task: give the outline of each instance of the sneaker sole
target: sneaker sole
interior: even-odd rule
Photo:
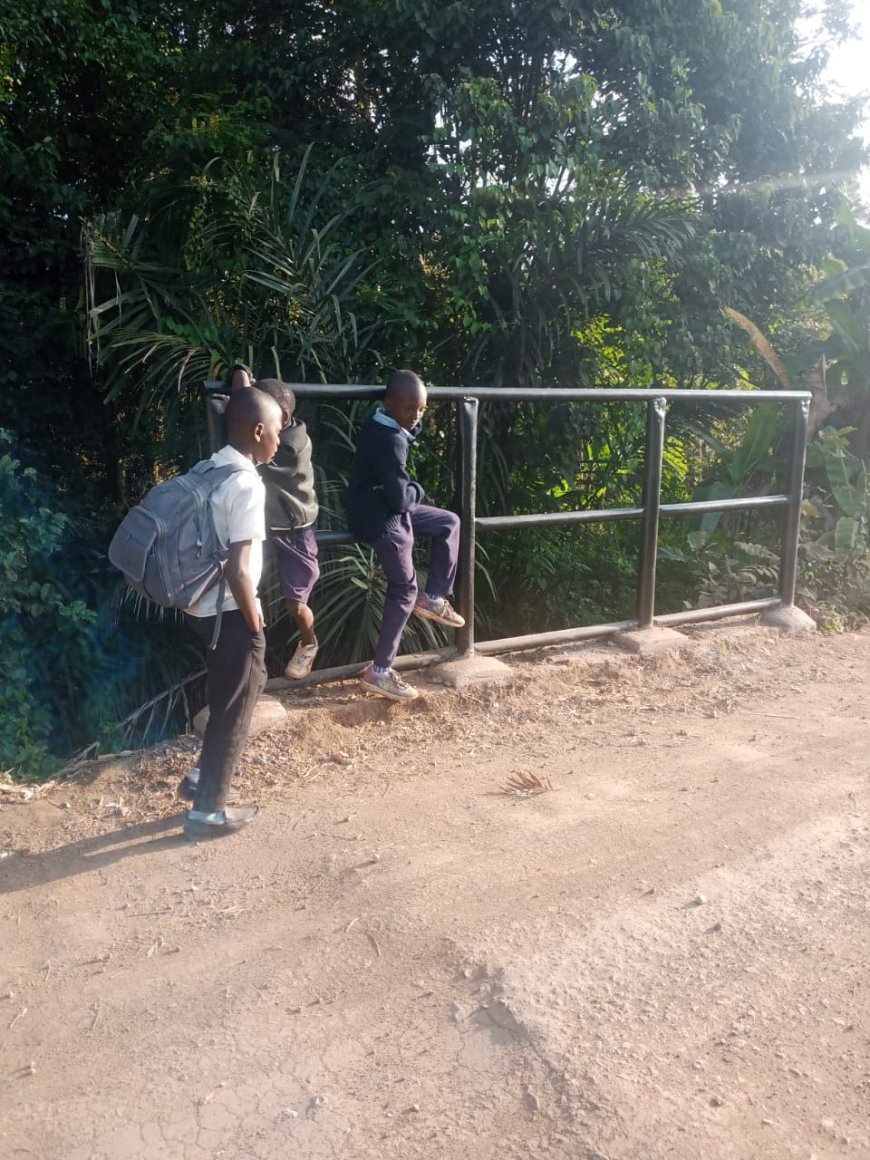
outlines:
[[[212,840],[233,834],[245,829],[260,818],[260,812],[257,808],[251,816],[243,820],[235,820],[219,824],[211,824],[206,822],[185,820],[183,833],[185,839],[191,841]]]
[[[390,693],[360,680],[360,686],[368,695],[373,695],[399,703],[408,703],[419,698],[419,692],[414,692],[411,696]]]
[[[428,620],[449,628],[458,629],[465,626],[465,621],[457,622],[443,617],[428,610],[414,607],[413,614],[422,619]]]
[[[190,842],[209,841],[230,836],[247,828],[254,820],[239,825],[229,825],[225,824],[215,825],[204,824],[201,829],[194,830],[184,827],[184,838]]]

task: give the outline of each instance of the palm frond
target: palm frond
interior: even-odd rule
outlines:
[[[359,328],[352,302],[361,278],[371,270],[358,251],[341,247],[337,229],[353,209],[318,221],[318,207],[325,183],[305,197],[309,149],[288,185],[280,156],[270,157],[267,175],[251,159],[247,167],[212,161],[198,178],[181,189],[156,191],[154,213],[147,205],[123,223],[118,213],[94,220],[84,231],[90,351],[106,367],[109,390],[115,398],[134,391],[141,414],[162,403],[170,389],[197,388],[215,367],[233,363],[246,348],[249,363],[285,374],[336,382],[351,378],[359,349],[369,347],[378,324]],[[172,218],[168,243],[163,229]]]
[[[792,389],[787,373],[777,352],[770,342],[758,327],[748,318],[738,311],[730,307],[724,307],[723,312],[737,324],[748,336],[752,345],[770,367],[785,390]]]

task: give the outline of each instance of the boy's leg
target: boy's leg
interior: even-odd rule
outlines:
[[[410,512],[414,536],[431,536],[430,566],[425,591],[429,596],[446,597],[453,593],[457,569],[460,538],[460,521],[458,516],[451,512],[426,505],[419,505]]]
[[[431,536],[430,565],[425,591],[419,593],[413,610],[415,615],[453,629],[464,627],[465,620],[450,604],[448,597],[452,592],[456,577],[460,537],[460,520],[456,515],[448,511],[421,504],[410,513],[414,534]]]
[[[308,604],[296,601],[287,600],[286,605],[300,633],[302,646],[316,646],[316,637],[313,629],[314,623],[314,615]]]
[[[269,541],[272,550],[277,554],[281,591],[287,607],[300,633],[301,641],[285,670],[285,676],[291,679],[300,679],[310,672],[317,653],[317,642],[314,630],[314,615],[307,602],[320,573],[318,558],[318,546],[313,528],[306,528],[292,533],[272,536]]]
[[[193,809],[205,813],[217,813],[224,809],[232,775],[247,741],[251,720],[256,702],[265,684],[265,639],[262,629],[252,634],[238,609],[224,612],[216,649],[207,651],[209,719],[205,731],[199,762],[200,775]],[[215,618],[188,618],[198,636],[206,643],[210,640]]]
[[[398,653],[401,636],[413,610],[417,594],[417,586],[412,554],[414,539],[410,518],[407,513],[403,513],[396,528],[371,544],[387,578],[387,592],[378,640],[374,655],[374,665],[381,669],[390,669]]]

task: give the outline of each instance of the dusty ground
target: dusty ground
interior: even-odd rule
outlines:
[[[40,800],[0,807],[0,1060],[0,1157],[48,1160],[275,1160],[553,1157],[574,1160],[705,1160],[870,1157],[870,841],[867,754],[870,635],[790,639],[756,628],[696,630],[690,654],[643,661],[600,648],[515,660],[512,688],[481,696],[434,696],[413,709],[359,701],[350,687],[328,694],[296,694],[288,730],[252,744],[240,783],[266,807],[259,825],[226,841],[194,846],[179,840],[173,782],[191,759],[188,742],[131,761],[94,766]],[[522,799],[499,792],[508,777],[525,771],[550,779],[553,791]]]

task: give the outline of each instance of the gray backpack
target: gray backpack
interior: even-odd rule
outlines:
[[[222,483],[242,468],[234,465],[216,465],[209,459],[195,465],[189,472],[154,486],[139,504],[128,512],[117,529],[108,550],[109,561],[121,572],[132,589],[162,608],[184,610],[201,598],[214,585],[219,585],[214,632],[209,648],[214,650],[219,636],[226,579],[224,569],[230,548],[220,542],[214,525],[211,504],[213,494]]]

